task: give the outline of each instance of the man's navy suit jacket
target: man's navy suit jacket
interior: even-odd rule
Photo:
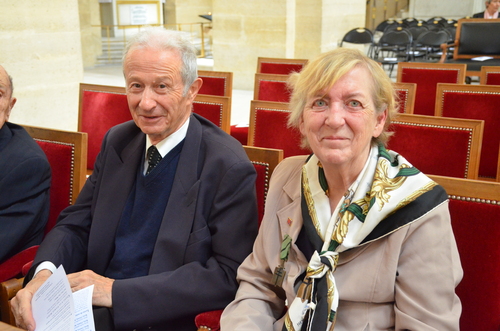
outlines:
[[[148,329],[157,330],[196,330],[193,317],[200,312],[223,308],[233,299],[237,289],[236,274],[237,268],[251,251],[257,231],[257,207],[255,192],[255,169],[248,159],[240,143],[200,116],[193,114],[190,118],[189,126],[180,157],[171,194],[162,221],[154,249],[148,276],[129,279],[117,280],[113,283],[112,296],[114,321],[116,330]],[[90,269],[99,274],[103,275],[113,255],[115,233],[125,204],[139,170],[144,162],[145,136],[131,120],[115,127],[106,134],[92,174],[88,179],[75,204],[62,212],[57,224],[49,234],[40,247],[34,265],[47,260],[53,262],[56,266],[63,265],[67,273]]]
[[[21,126],[7,122],[0,129],[0,263],[30,246],[37,245],[42,241],[45,226],[48,220],[51,176],[51,169],[45,154],[39,146]]]

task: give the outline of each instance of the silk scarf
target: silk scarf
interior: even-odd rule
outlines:
[[[305,277],[285,317],[284,331],[310,330],[315,331],[334,330],[340,291],[335,284],[334,272],[341,252],[383,237],[410,223],[412,219],[392,225],[380,224],[396,212],[427,192],[431,191],[437,184],[414,167],[406,160],[395,152],[388,151],[381,145],[372,147],[365,166],[332,213],[325,186],[326,182],[321,164],[314,154],[307,160],[302,170],[302,211],[306,232],[315,249],[307,267]],[[375,237],[371,232],[378,232]],[[377,229],[383,228],[382,233]]]

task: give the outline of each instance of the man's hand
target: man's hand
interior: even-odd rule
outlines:
[[[31,301],[35,293],[42,284],[52,275],[51,271],[45,269],[37,273],[35,277],[28,283],[24,289],[21,289],[11,301],[11,309],[16,320],[16,325],[21,328],[31,331],[35,331],[35,322],[33,318],[32,312]]]
[[[99,306],[111,308],[112,306],[112,287],[114,279],[107,278],[99,275],[90,270],[84,270],[84,271],[68,275],[69,282],[72,292],[77,291],[91,285],[95,285],[94,286],[92,301],[93,306]]]

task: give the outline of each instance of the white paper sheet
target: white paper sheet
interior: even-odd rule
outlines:
[[[95,331],[92,309],[92,299],[93,285],[73,293],[72,292],[64,269],[61,265],[46,281],[38,290],[35,294],[32,300],[32,310],[36,325],[36,331]]]

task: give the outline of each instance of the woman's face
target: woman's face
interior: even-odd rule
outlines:
[[[386,118],[386,110],[380,114],[376,114],[373,98],[372,78],[368,70],[362,67],[355,67],[336,82],[330,90],[321,91],[307,101],[299,126],[301,132],[307,140],[312,150],[322,163],[325,168],[329,166],[348,166],[360,171],[366,162],[371,144],[372,137],[377,137],[382,133]]]

